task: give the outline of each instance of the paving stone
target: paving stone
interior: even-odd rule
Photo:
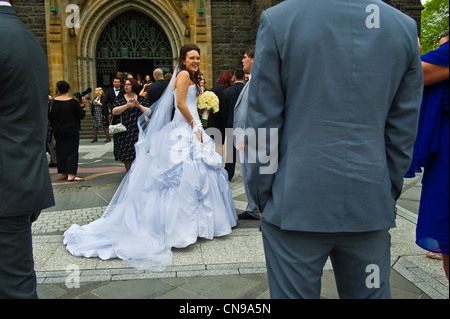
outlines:
[[[122,164],[114,162],[111,145],[99,148],[83,140],[80,147],[80,167],[85,174],[96,174],[100,171],[106,174],[76,184],[59,181],[54,182],[57,205],[44,211],[32,228],[35,263],[40,298],[46,299],[59,298],[65,299],[130,298],[190,299],[201,298],[211,299],[220,298],[231,299],[235,298],[264,299],[270,298],[261,233],[258,220],[240,220],[230,235],[211,240],[199,239],[195,244],[183,249],[173,249],[173,264],[164,272],[138,271],[126,265],[118,259],[104,261],[97,258],[74,257],[67,252],[62,242],[62,234],[72,223],[85,224],[97,219],[102,215],[124,175]],[[397,227],[390,231],[392,239],[391,278],[391,291],[394,299],[423,299],[427,298],[448,299],[448,283],[443,272],[441,263],[425,257],[425,251],[414,244],[415,231],[421,184],[421,175],[413,179],[405,179],[403,196],[398,201]],[[245,211],[246,197],[239,164],[237,164],[235,176],[230,184],[237,212]],[[322,298],[338,298],[332,266],[329,258],[325,265],[322,280]],[[70,271],[66,271],[67,265],[76,265],[80,271],[80,288],[69,289],[65,284]],[[114,167],[108,176],[108,167]]]

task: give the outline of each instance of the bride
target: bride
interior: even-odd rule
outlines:
[[[73,256],[98,257],[102,259],[121,258],[126,264],[141,270],[160,271],[171,265],[172,256],[171,247],[183,248],[196,242],[198,237],[210,239],[214,237],[227,235],[236,224],[237,218],[226,171],[222,167],[223,160],[214,150],[214,143],[201,126],[196,105],[200,90],[198,80],[200,57],[200,49],[194,45],[186,45],[181,48],[179,63],[165,92],[152,107],[153,112],[147,111],[139,119],[139,141],[135,144],[136,158],[131,169],[125,176],[102,217],[85,226],[73,225],[64,233],[64,245]],[[174,105],[176,109],[172,122],[170,120]]]

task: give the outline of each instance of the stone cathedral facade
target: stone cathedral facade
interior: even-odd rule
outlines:
[[[53,93],[57,81],[64,80],[71,84],[73,92],[89,87],[109,87],[117,71],[147,74],[151,74],[154,68],[159,67],[167,72],[172,71],[177,62],[179,49],[187,43],[196,43],[201,49],[201,69],[208,81],[209,88],[226,69],[232,71],[242,67],[241,60],[246,47],[255,43],[260,14],[264,10],[283,1],[281,0],[13,0],[12,4],[25,25],[35,34],[48,58],[50,70],[50,93]],[[420,30],[420,15],[423,8],[419,0],[383,0],[414,18],[417,22]]]

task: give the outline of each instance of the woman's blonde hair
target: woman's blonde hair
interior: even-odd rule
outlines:
[[[105,95],[103,89],[100,87],[99,87],[94,90],[97,91],[100,93],[100,96],[104,96]]]

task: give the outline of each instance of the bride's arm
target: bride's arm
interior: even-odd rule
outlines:
[[[177,96],[177,107],[182,115],[188,123],[190,123],[191,127],[194,128],[195,124],[193,117],[188,108],[186,103],[186,99],[187,93],[189,86],[190,77],[188,72],[183,70],[177,76],[176,82]]]

